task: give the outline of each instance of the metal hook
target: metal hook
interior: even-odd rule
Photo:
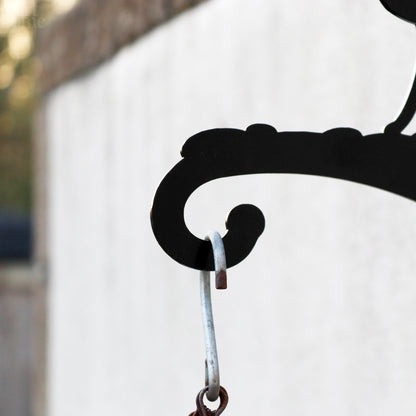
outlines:
[[[206,351],[205,372],[205,381],[208,388],[206,395],[208,400],[213,401],[218,399],[220,392],[220,380],[218,359],[212,309],[210,283],[210,271],[200,271],[200,291],[203,325]],[[212,231],[204,238],[211,241],[214,256],[214,260],[216,272],[216,276],[217,288],[221,288],[225,289],[227,287],[226,272],[226,262],[224,246],[220,235],[217,231]]]
[[[216,289],[227,289],[226,259],[224,246],[222,238],[219,233],[215,231],[210,231],[204,240],[210,241],[212,246],[213,251],[215,271],[216,281]]]

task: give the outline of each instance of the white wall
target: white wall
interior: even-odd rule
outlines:
[[[376,0],[212,0],[178,18],[125,49],[103,66],[59,88],[48,96],[50,301],[49,310],[49,416],[186,415],[194,410],[194,399],[203,383],[203,337],[200,319],[198,273],[174,262],[159,248],[150,228],[149,213],[154,193],[163,176],[180,159],[179,151],[186,138],[199,131],[215,127],[245,128],[255,122],[271,123],[279,130],[323,130],[338,126],[357,127],[364,133],[378,132],[397,115],[413,75],[416,42],[414,28],[388,14]],[[336,180],[295,175],[268,175],[222,179],[201,188],[186,207],[189,227],[201,238],[208,229],[225,230],[224,223],[230,209],[239,203],[254,203],[264,211],[267,229],[246,261],[229,270],[229,290],[213,294],[222,383],[232,397],[226,414],[320,415],[359,416],[415,415],[416,409],[416,278],[416,204],[383,191]]]

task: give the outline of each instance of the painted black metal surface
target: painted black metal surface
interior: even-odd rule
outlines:
[[[350,128],[336,128],[323,133],[303,132],[278,132],[271,126],[258,124],[251,126],[245,131],[234,129],[215,129],[202,132],[190,138],[182,148],[183,159],[165,176],[156,193],[151,214],[152,229],[158,242],[169,255],[181,264],[200,270],[214,270],[211,246],[209,242],[197,238],[187,229],[184,219],[184,207],[189,196],[200,186],[215,179],[239,175],[263,173],[286,173],[315,175],[347,180],[379,188],[416,201],[416,136],[408,136],[401,133],[416,113],[416,80],[400,116],[381,133],[364,136],[358,131]],[[254,205],[240,205],[230,212],[227,222],[228,233],[223,238],[227,260],[227,267],[231,267],[242,261],[250,252],[264,229],[265,221],[262,212]],[[385,7],[400,18],[416,23],[416,0],[381,0]]]
[[[416,24],[416,4],[415,0],[380,0],[384,7],[393,14],[402,19],[414,24]]]
[[[205,183],[218,178],[240,175],[262,173],[289,173],[315,175],[343,179],[372,186],[389,191],[416,201],[416,137],[397,134],[377,134],[363,137],[357,130],[340,128],[323,133],[297,132],[278,132],[272,127],[265,125],[253,125],[245,131],[232,129],[214,129],[197,134],[188,140],[183,147],[182,154],[183,158],[164,178],[156,193],[151,215],[153,231],[162,248],[179,263],[200,270],[214,270],[210,243],[196,238],[186,227],[183,216],[185,204],[192,192]],[[227,267],[231,267],[243,260],[250,252],[264,228],[264,217],[259,209],[251,205],[241,205],[231,211],[227,221],[228,233],[223,237],[227,260]]]

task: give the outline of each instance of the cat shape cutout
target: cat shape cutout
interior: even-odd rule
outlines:
[[[273,126],[261,124],[253,125],[244,130],[221,128],[200,132],[186,141],[181,152],[183,158],[164,178],[156,191],[151,212],[151,222],[154,235],[165,252],[180,264],[199,270],[213,271],[215,267],[210,242],[198,238],[189,231],[184,221],[184,208],[189,197],[200,186],[215,179],[246,174],[269,173],[303,174],[342,179],[379,188],[416,201],[416,135],[410,136],[401,133],[414,117],[416,110],[416,76],[409,96],[398,118],[387,126],[383,132],[364,136],[357,130],[350,128],[335,128],[322,133],[308,132],[277,132]],[[265,227],[265,220],[261,211],[252,204],[244,204],[236,207],[231,211],[226,222],[227,232],[223,238],[228,268],[237,264],[248,256]],[[394,15],[416,25],[416,0],[380,0],[383,6]]]

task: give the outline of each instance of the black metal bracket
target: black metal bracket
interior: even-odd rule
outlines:
[[[181,264],[200,270],[214,270],[211,244],[194,236],[187,228],[184,219],[184,207],[191,194],[200,186],[215,179],[239,175],[267,173],[286,173],[314,175],[347,180],[379,188],[416,201],[416,137],[400,134],[416,113],[416,79],[405,106],[397,120],[387,126],[384,133],[363,136],[359,131],[349,128],[336,128],[323,133],[303,132],[277,132],[273,127],[262,124],[251,125],[246,131],[234,129],[215,129],[202,132],[190,138],[184,145],[181,153],[183,158],[165,177],[156,192],[151,213],[151,222],[155,237],[166,253]],[[227,267],[232,267],[248,256],[265,227],[264,215],[256,206],[246,204],[237,206],[230,212],[226,224],[228,231],[223,239],[227,260]],[[380,0],[390,12],[401,18],[416,23],[416,0]]]

